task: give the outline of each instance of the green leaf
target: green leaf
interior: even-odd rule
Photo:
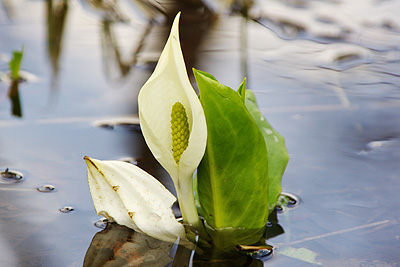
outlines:
[[[205,155],[198,168],[198,195],[207,225],[216,230],[229,227],[230,228],[259,229],[264,227],[268,219],[268,159],[267,148],[262,133],[246,108],[240,95],[230,88],[219,83],[211,75],[194,69],[195,76],[200,92],[200,99],[205,113],[207,128],[207,143]],[[245,87],[245,83],[241,85]]]
[[[20,78],[19,73],[21,63],[23,55],[23,52],[24,48],[22,47],[21,51],[13,51],[13,55],[12,58],[9,63],[10,73],[11,78],[12,80],[16,80]]]
[[[285,145],[285,141],[283,137],[271,126],[262,114],[258,108],[254,94],[250,90],[246,90],[246,98],[245,103],[248,110],[261,131],[264,137],[264,139],[267,145],[268,157],[269,185],[268,200],[269,208],[269,212],[273,211],[277,203],[282,190],[281,185],[282,177],[289,159],[289,156]]]

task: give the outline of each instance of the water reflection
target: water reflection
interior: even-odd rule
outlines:
[[[95,235],[86,253],[83,266],[88,267],[109,266],[174,266],[178,267],[185,266],[195,266],[199,267],[204,266],[228,266],[232,267],[239,266],[263,266],[263,262],[259,259],[267,257],[266,253],[266,249],[256,248],[253,257],[243,252],[229,252],[229,253],[218,251],[212,248],[204,248],[198,249],[194,256],[191,250],[177,244],[170,243],[161,241],[135,231],[126,227],[113,223],[108,223],[106,228]],[[240,250],[245,251],[254,250],[254,247],[243,246]],[[267,252],[271,255],[271,249]]]
[[[57,83],[59,72],[59,63],[62,52],[62,49],[64,33],[69,7],[69,0],[48,0],[46,5],[47,25],[47,50],[50,61],[52,68],[51,84],[51,88],[54,89],[57,87]]]
[[[173,260],[169,254],[173,244],[161,241],[140,233],[134,231],[126,227],[113,223],[109,223],[105,229],[95,235],[86,253],[83,265],[85,267],[112,266],[136,266],[163,267]]]
[[[8,95],[11,101],[11,111],[12,115],[19,117],[22,117],[22,110],[19,92],[19,85],[20,81],[18,80],[12,80],[10,84],[10,89],[9,87]]]
[[[139,58],[139,54],[143,46],[144,40],[149,33],[152,27],[151,20],[144,28],[143,33],[140,37],[138,43],[132,52],[132,56],[127,56],[126,53],[122,53],[121,48],[115,35],[113,26],[114,22],[109,20],[104,19],[101,24],[102,26],[102,49],[104,62],[106,70],[106,75],[108,75],[111,80],[118,80],[126,76],[130,73],[132,67],[138,63]]]
[[[131,23],[131,26],[137,27],[136,23],[139,19],[132,14],[122,15],[117,1],[105,4],[103,1],[90,1],[89,3],[97,9],[102,10],[101,15],[102,52],[107,76],[112,80],[118,80],[127,76],[135,68],[141,68],[146,67],[151,70],[154,68],[162,48],[168,36],[173,19],[178,11],[182,11],[180,35],[182,48],[187,67],[190,73],[196,59],[197,49],[210,26],[215,19],[215,15],[203,1],[198,0],[196,1],[170,1],[152,2],[134,1],[135,5],[142,8],[143,14],[146,18],[145,23],[141,23],[139,32],[132,41],[134,42],[133,47],[130,51],[126,51],[126,45],[122,47],[121,42],[126,36],[119,38],[116,33],[122,22],[126,24]],[[131,15],[130,20],[126,16]],[[143,4],[147,7],[143,9]]]
[[[269,259],[272,255],[274,248],[266,243],[268,239],[278,236],[284,233],[283,227],[278,223],[277,210],[271,214],[263,237],[252,246],[238,244],[235,251],[233,247],[225,251],[222,251],[215,247],[202,241],[198,242],[199,247],[192,251],[192,250],[182,246],[161,241],[151,237],[115,223],[111,223],[103,217],[96,221],[94,225],[103,230],[95,235],[87,252],[85,258],[84,266],[103,266],[109,264],[115,266],[124,266],[129,264],[129,266],[195,266],[199,267],[204,266],[227,266],[231,267],[238,266],[263,266],[263,262]],[[290,194],[286,193],[281,195],[286,201],[280,204],[286,208],[291,208],[298,202],[297,198]]]

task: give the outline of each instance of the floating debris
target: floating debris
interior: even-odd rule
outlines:
[[[37,190],[40,192],[48,193],[49,192],[55,192],[55,187],[52,185],[43,185],[38,187],[37,186]]]
[[[66,206],[64,207],[59,209],[60,212],[65,213],[69,213],[73,211],[74,209],[74,208],[70,206]]]
[[[24,180],[24,177],[22,173],[14,170],[9,170],[11,169],[7,168],[6,169],[0,172],[0,183],[7,184],[16,183],[20,182]]]

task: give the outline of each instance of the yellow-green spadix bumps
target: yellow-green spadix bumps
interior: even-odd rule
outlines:
[[[172,143],[173,158],[178,165],[182,154],[188,146],[189,136],[189,125],[186,112],[184,106],[180,102],[176,102],[172,107],[171,116],[171,125]]]

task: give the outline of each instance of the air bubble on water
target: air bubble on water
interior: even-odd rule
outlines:
[[[110,221],[106,218],[105,217],[101,218],[94,223],[94,224],[97,228],[104,229],[106,228],[109,222]]]
[[[260,249],[256,251],[251,253],[251,257],[257,260],[265,261],[272,257],[274,249],[269,249],[265,248],[267,249]]]
[[[13,170],[8,169],[10,168],[6,168],[6,169],[0,172],[0,183],[7,184],[16,183],[20,182],[24,180],[24,175],[20,172]]]
[[[37,186],[37,190],[40,192],[48,193],[49,192],[55,192],[55,187],[52,185],[43,185],[38,187]]]
[[[275,209],[278,213],[283,213],[288,209],[294,208],[298,206],[301,201],[299,197],[295,195],[290,193],[282,192],[279,198],[278,203]]]
[[[70,206],[66,206],[59,209],[59,211],[63,213],[69,213],[73,211],[74,209],[74,208]]]
[[[268,244],[262,245],[253,246],[241,245],[237,244],[235,248],[239,251],[244,252],[251,257],[256,260],[266,261],[267,260],[272,256],[274,249],[274,247]]]
[[[293,207],[299,205],[300,201],[301,201],[299,197],[293,194],[285,192],[282,192],[281,195],[281,197],[285,198],[287,201],[287,206],[289,207]]]

